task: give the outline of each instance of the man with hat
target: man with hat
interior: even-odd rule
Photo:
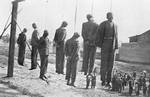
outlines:
[[[84,49],[83,52],[83,61],[82,70],[86,76],[87,73],[91,73],[92,72],[95,60],[96,46],[95,44],[96,34],[98,26],[95,22],[94,23],[93,16],[89,14],[88,13],[87,18],[88,21],[82,24],[82,34],[84,46],[83,49]]]
[[[54,41],[56,48],[56,73],[60,74],[64,74],[64,70],[63,72],[64,68],[64,56],[65,58],[64,51],[64,46],[66,35],[66,29],[67,25],[68,25],[66,21],[63,21],[60,27],[57,29],[55,34]]]
[[[98,29],[97,45],[100,47],[101,47],[101,65],[100,72],[101,76],[102,86],[107,85],[105,86],[110,86],[111,77],[112,69],[114,64],[114,60],[115,50],[118,49],[118,43],[117,28],[113,21],[113,14],[110,12],[108,12],[107,15],[107,20],[101,23]]]
[[[47,30],[44,30],[44,33],[42,37],[40,38],[39,43],[38,49],[39,51],[41,61],[40,74],[40,78],[43,80],[47,79],[47,77],[45,75],[47,71],[48,62],[49,50],[49,45],[48,32]]]
[[[73,38],[68,39],[65,46],[65,54],[67,58],[66,73],[67,86],[68,85],[75,86],[74,84],[76,77],[77,63],[79,59],[79,41],[77,40],[79,37],[79,35],[76,31],[73,36],[71,37]],[[70,82],[71,79],[71,84]]]
[[[27,30],[25,27],[23,30],[24,31],[20,33],[18,39],[17,38],[17,43],[19,48],[18,57],[18,64],[23,66],[24,64],[25,53],[26,45],[26,37],[25,32],[26,34]]]

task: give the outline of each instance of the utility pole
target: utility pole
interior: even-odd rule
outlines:
[[[16,26],[17,22],[16,24],[17,18],[18,3],[24,0],[14,0],[12,3],[12,10],[11,25],[10,35],[9,50],[8,65],[7,77],[13,77],[14,62],[15,47],[16,35]]]

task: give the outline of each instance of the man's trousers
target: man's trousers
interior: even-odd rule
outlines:
[[[105,82],[110,83],[111,79],[111,75],[114,62],[114,54],[115,50],[111,47],[113,47],[112,44],[112,40],[108,40],[102,45],[101,52],[101,66],[100,70],[101,76],[101,81],[103,82],[107,81]]]
[[[76,78],[76,74],[77,68],[78,58],[74,58],[76,59],[67,59],[66,72],[66,80],[70,81],[71,78],[71,83],[74,83]]]
[[[19,47],[18,58],[18,64],[23,66],[25,55],[25,48],[27,47],[23,46],[20,45]]]
[[[40,77],[44,77],[44,75],[45,75],[47,71],[48,61],[48,55],[40,55],[41,62],[40,73]]]
[[[37,61],[38,49],[37,47],[32,46],[31,59],[31,69],[36,69],[37,67],[37,63],[38,65]]]
[[[60,47],[56,47],[56,73],[63,74],[64,73],[63,69],[64,71],[64,60],[65,56],[64,51],[64,46],[58,46]]]
[[[83,59],[83,63],[82,70],[86,73],[84,74],[91,73],[93,70],[95,60],[96,48],[96,46],[92,46],[88,44],[85,43],[84,46],[84,51],[82,52],[84,52],[83,56],[84,54]]]

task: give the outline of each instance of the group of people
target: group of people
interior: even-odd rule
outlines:
[[[95,60],[95,56],[97,47],[100,47],[101,49],[101,65],[100,72],[101,76],[102,86],[107,85],[105,86],[110,86],[111,79],[111,75],[114,62],[115,54],[116,49],[118,49],[118,45],[117,26],[114,24],[113,19],[113,14],[110,12],[108,12],[106,16],[107,18],[107,20],[103,22],[99,25],[98,24],[94,22],[93,16],[90,14],[87,15],[87,22],[86,22],[82,24],[82,31],[83,45],[84,43],[83,50],[83,57],[82,72],[87,76],[93,73],[93,69]],[[67,22],[63,22],[60,28],[57,29],[55,35],[54,40],[56,48],[56,73],[60,74],[64,74],[64,60],[65,56],[67,57],[66,72],[66,76],[67,84],[68,86],[70,79],[71,81],[71,85],[75,86],[74,85],[75,80],[76,76],[76,73],[77,63],[79,59],[78,51],[79,47],[78,45],[78,41],[76,41],[77,35],[79,37],[78,33],[75,33],[74,36],[65,43],[66,34],[67,32],[65,28],[67,26]],[[76,38],[73,37],[75,37],[76,35]]]
[[[112,88],[110,88],[114,91],[118,91],[120,93],[125,90],[125,89],[128,85],[128,92],[130,96],[133,94],[134,91],[137,97],[138,96],[141,94],[141,90],[144,97],[149,97],[150,95],[150,77],[146,74],[148,74],[145,70],[140,73],[140,75],[137,75],[137,72],[135,71],[132,73],[128,73],[117,70],[113,70],[112,83]]]
[[[30,43],[32,47],[31,52],[31,68],[28,70],[33,70],[37,68],[38,65],[40,68],[40,74],[39,79],[40,77],[43,81],[44,80],[48,78],[45,76],[47,69],[48,64],[49,48],[49,41],[48,36],[49,34],[47,30],[46,31],[45,29],[43,34],[39,39],[39,33],[37,29],[37,25],[34,23],[33,22],[32,26],[34,30],[32,34],[31,41],[31,43]],[[24,66],[24,60],[25,54],[26,44],[28,44],[26,40],[26,35],[24,34],[28,31],[27,30],[25,27],[22,32],[19,35],[18,40],[17,38],[17,43],[19,47],[18,58],[18,64]],[[40,56],[41,61],[41,65],[39,65],[37,61],[38,51]]]
[[[106,16],[107,20],[103,22],[99,25],[98,24],[94,22],[93,16],[89,13],[86,17],[88,22],[83,23],[82,28],[82,32],[81,34],[83,38],[83,45],[84,43],[83,50],[83,59],[82,70],[81,70],[86,76],[93,73],[94,64],[95,60],[95,56],[97,47],[101,47],[101,63],[100,72],[101,76],[102,86],[107,85],[105,86],[110,86],[112,70],[114,62],[115,52],[117,48],[118,50],[118,45],[117,26],[114,24],[113,19],[113,14],[109,11]],[[66,28],[68,24],[65,20],[61,25],[56,31],[54,38],[54,45],[56,48],[56,73],[60,74],[64,74],[64,69],[65,57],[67,58],[66,69],[66,74],[65,78],[67,81],[67,85],[75,86],[74,84],[76,79],[77,63],[78,65],[79,55],[79,43],[78,38],[80,37],[79,33],[75,32],[74,33],[72,37],[66,41],[65,41],[67,33],[67,32]],[[49,51],[49,47],[48,32],[49,31],[45,30],[43,35],[40,39],[38,32],[37,27],[35,23],[33,23],[32,26],[34,30],[32,34],[31,41],[32,50],[31,51],[31,68],[30,70],[36,69],[38,64],[37,61],[37,55],[39,51],[41,61],[40,70],[40,78],[44,80],[48,78],[45,75],[47,68]],[[25,33],[28,31],[25,28],[22,33],[19,35],[17,42],[19,46],[18,63],[21,65],[23,65],[25,51],[26,43],[26,37]]]

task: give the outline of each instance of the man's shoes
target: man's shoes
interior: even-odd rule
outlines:
[[[65,80],[68,80],[68,77],[66,75]]]
[[[110,83],[107,83],[105,86],[110,88],[111,87]]]
[[[23,64],[19,64],[21,66],[25,66]]]
[[[84,75],[87,75],[87,72],[84,72]]]
[[[56,71],[57,74],[60,74],[65,75],[64,72],[62,72]]]
[[[43,75],[43,78],[41,75],[39,78],[45,81],[46,80]]]
[[[71,82],[70,86],[76,87],[73,82],[72,84]]]
[[[33,70],[37,68],[31,68],[28,70]]]
[[[67,85],[70,85],[69,81],[67,81]]]
[[[46,79],[49,79],[44,75],[43,77]]]
[[[115,89],[110,89],[110,91],[115,91]]]
[[[105,86],[105,82],[103,80],[101,84],[103,86]]]
[[[57,74],[60,72],[56,71]]]

